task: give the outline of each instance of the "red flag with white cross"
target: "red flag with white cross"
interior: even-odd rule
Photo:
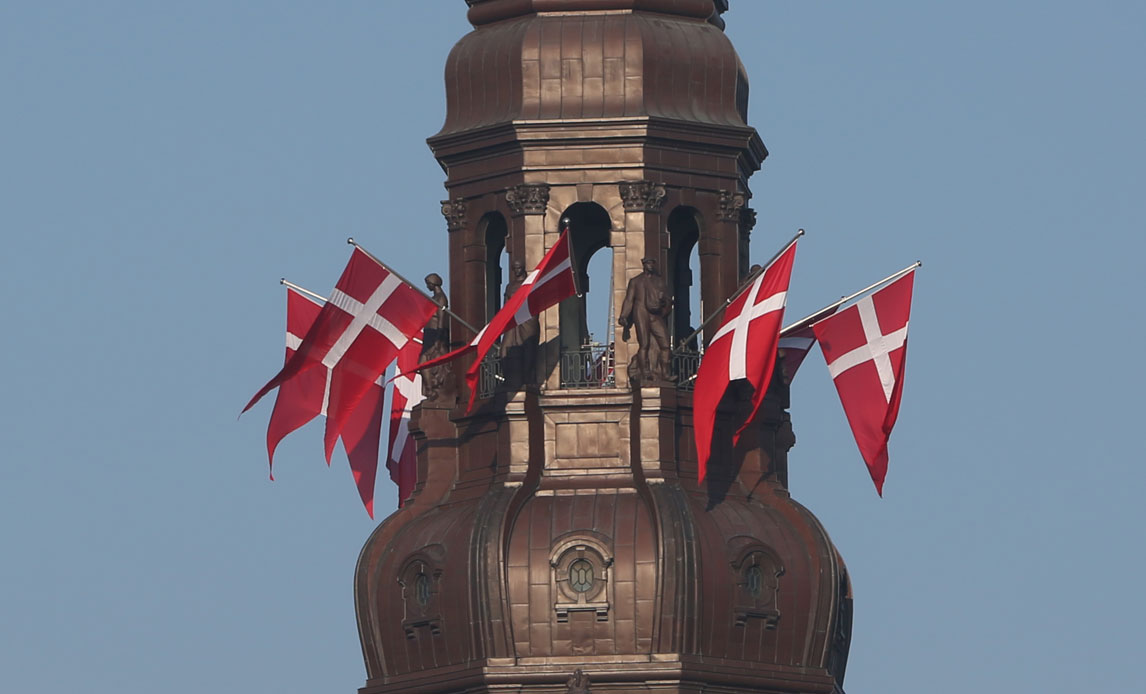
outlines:
[[[418,365],[422,341],[419,335],[413,339],[400,351],[397,361],[398,374],[392,380],[387,466],[392,481],[398,486],[400,508],[409,497],[417,481],[416,464],[416,455],[413,437],[408,430],[413,408],[424,400],[422,389],[422,377],[420,373],[410,371]]]
[[[324,444],[328,462],[338,437],[358,403],[410,339],[421,330],[438,308],[432,301],[360,249],[356,247],[335,288],[296,351],[280,371],[252,398],[243,411],[247,410],[272,389],[313,368],[325,367],[331,370]]]
[[[549,249],[539,264],[525,279],[522,284],[490,321],[469,344],[432,360],[416,365],[420,370],[449,361],[475,350],[477,356],[465,375],[470,394],[467,410],[472,409],[476,396],[481,364],[485,357],[496,344],[499,338],[512,328],[522,324],[576,293],[568,227],[565,226],[554,246]]]
[[[907,334],[914,275],[913,270],[886,287],[860,300],[854,305],[813,325],[814,334],[820,345],[856,441],[880,496],[888,467],[888,440],[898,415],[902,393]]]
[[[383,403],[383,379],[379,378],[366,392],[349,416],[346,426],[340,434],[361,499],[369,515],[373,519],[373,500],[379,452]],[[268,456],[272,466],[275,449],[284,437],[318,416],[327,414],[329,394],[330,368],[311,368],[280,384],[268,426],[267,437]],[[286,363],[298,351],[303,339],[321,312],[322,306],[296,289],[288,287],[286,346]]]
[[[328,369],[309,369],[279,386],[267,431],[267,442],[268,456],[273,478],[273,459],[276,448],[284,437],[303,426],[320,414],[325,415],[328,379]],[[321,304],[307,297],[297,290],[287,288],[286,364],[302,344],[302,338],[313,324],[321,309]]]
[[[698,480],[704,479],[711,450],[717,407],[731,382],[742,379],[747,380],[754,388],[751,412],[734,436],[734,442],[753,419],[763,399],[774,370],[783,315],[796,246],[795,238],[764,271],[760,272],[750,286],[735,297],[725,310],[723,321],[706,348],[698,370],[694,391],[694,431],[698,459]]]

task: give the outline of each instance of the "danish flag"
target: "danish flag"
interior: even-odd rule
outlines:
[[[365,394],[351,413],[341,435],[358,491],[367,512],[373,519],[373,499],[380,442],[383,390],[380,378]],[[273,457],[278,444],[288,434],[301,427],[319,415],[326,415],[330,390],[330,368],[312,368],[283,383],[279,388],[267,431],[267,443],[269,462],[273,467]],[[296,290],[287,288],[286,363],[297,352],[305,335],[318,317],[322,307]]]
[[[725,310],[723,322],[710,341],[700,364],[694,390],[694,430],[698,459],[698,480],[704,479],[711,450],[717,407],[730,383],[735,380],[745,379],[753,386],[752,411],[734,436],[734,442],[753,419],[767,390],[775,365],[780,331],[796,246],[794,239],[767,268],[759,274],[749,288],[738,295]]]
[[[485,357],[503,334],[576,293],[567,227],[535,269],[527,275],[521,286],[477,335],[470,344],[415,367],[420,370],[446,362],[476,349],[476,358],[464,376],[471,393],[467,410],[472,409],[476,396],[481,364]]]
[[[778,345],[780,362],[785,383],[791,384],[796,373],[816,342],[812,324],[835,313],[839,306],[832,305],[807,318],[785,328],[781,331]]]
[[[902,392],[907,336],[914,270],[896,281],[835,315],[816,323],[812,327],[823,353],[860,451],[880,496],[888,464],[888,441],[898,414]]]
[[[280,371],[252,398],[243,411],[247,411],[268,392],[313,368],[323,366],[331,371],[324,443],[326,458],[329,463],[335,443],[358,403],[410,339],[421,330],[438,308],[432,301],[360,249],[356,247],[335,288],[295,352]]]
[[[413,437],[408,428],[413,408],[424,400],[421,373],[411,372],[418,364],[422,341],[421,334],[410,341],[399,353],[397,360],[397,375],[392,381],[388,456],[387,465],[391,480],[398,484],[400,508],[409,497],[417,481],[416,455]]]

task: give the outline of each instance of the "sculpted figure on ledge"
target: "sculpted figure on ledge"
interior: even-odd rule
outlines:
[[[443,280],[437,273],[431,273],[425,277],[425,283],[433,301],[440,307],[426,325],[423,332],[423,342],[419,361],[424,362],[443,355],[450,350],[449,316],[443,309],[448,308],[448,298],[442,288]],[[450,374],[450,366],[446,364],[426,368],[422,372],[422,392],[429,403],[438,402],[448,391],[447,386]]]
[[[665,282],[658,272],[656,259],[651,257],[642,258],[643,273],[630,279],[618,321],[623,330],[622,338],[627,342],[630,338],[630,328],[635,324],[638,348],[635,358],[630,365],[630,380],[648,383],[668,380],[670,375],[670,358],[671,352],[668,334],[667,319],[673,305]]]
[[[513,328],[504,335],[500,349],[502,372],[508,386],[514,388],[536,384],[536,361],[540,332],[540,326],[538,317],[534,316],[525,322]],[[519,260],[514,260],[511,265],[511,278],[506,287],[504,296],[506,303],[520,289],[527,276],[524,264]]]

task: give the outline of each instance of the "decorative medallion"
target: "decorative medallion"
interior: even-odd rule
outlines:
[[[459,197],[452,200],[447,200],[441,201],[441,211],[447,222],[448,231],[457,231],[463,229],[466,223],[466,204],[463,198]]]
[[[408,639],[416,639],[422,629],[427,629],[432,636],[440,635],[442,629],[439,601],[440,583],[442,572],[441,568],[444,558],[444,547],[436,544],[424,548],[407,558],[397,576],[404,604],[404,617],[402,625]]]
[[[595,612],[598,621],[607,621],[610,603],[609,596],[609,578],[613,558],[607,547],[607,540],[594,532],[592,537],[568,537],[556,545],[551,553],[550,560],[552,579],[556,586],[554,607],[559,624],[568,621],[570,612],[583,611]]]
[[[546,183],[538,184],[518,184],[506,190],[505,195],[506,202],[514,216],[518,216],[530,214],[543,214],[547,211],[550,193],[550,186]]]
[[[734,624],[745,627],[750,619],[762,619],[766,629],[775,629],[781,615],[777,608],[779,579],[785,572],[777,557],[770,549],[751,538],[741,536],[733,539],[730,543],[734,558],[731,562],[732,571],[736,577],[733,611]]]
[[[667,193],[665,184],[646,181],[634,181],[630,182],[623,182],[618,185],[625,212],[656,212],[661,208]]]

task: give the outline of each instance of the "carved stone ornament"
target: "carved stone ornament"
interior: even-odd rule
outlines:
[[[404,603],[404,617],[402,624],[407,639],[416,639],[421,629],[427,629],[432,636],[441,635],[442,623],[439,600],[441,569],[445,553],[442,545],[431,545],[412,555],[403,563],[397,579],[402,588],[402,596]]]
[[[748,237],[755,225],[757,220],[757,214],[755,209],[746,206],[741,208],[740,213],[740,232],[743,237]]]
[[[590,694],[590,683],[588,675],[582,669],[577,668],[567,682],[566,694]]]
[[[569,612],[580,611],[591,611],[596,613],[597,621],[607,621],[610,604],[610,570],[614,560],[603,537],[591,537],[580,534],[557,543],[550,555],[551,577],[557,588],[554,607],[559,624],[569,620]]]
[[[738,267],[739,276],[743,279],[749,273],[750,241],[750,234],[756,222],[756,210],[745,206],[741,208],[739,213],[738,244],[738,256],[739,260]]]
[[[745,206],[747,202],[747,197],[743,192],[731,193],[725,190],[721,190],[719,202],[718,219],[722,221],[728,221],[739,222],[741,211]]]
[[[779,580],[784,573],[784,568],[773,551],[751,538],[740,536],[730,541],[730,551],[734,553],[730,566],[736,577],[733,616],[735,626],[746,626],[750,619],[762,619],[766,629],[774,629],[781,617],[777,607]]]
[[[507,203],[514,216],[533,214],[544,214],[547,210],[550,194],[550,186],[546,183],[538,184],[518,184],[506,190],[505,197]]]
[[[441,201],[441,211],[447,222],[447,229],[452,232],[463,229],[466,223],[466,204],[463,198],[458,197],[453,200],[447,200]]]
[[[656,212],[661,208],[667,193],[665,184],[646,181],[633,181],[619,183],[619,191],[626,212]]]

